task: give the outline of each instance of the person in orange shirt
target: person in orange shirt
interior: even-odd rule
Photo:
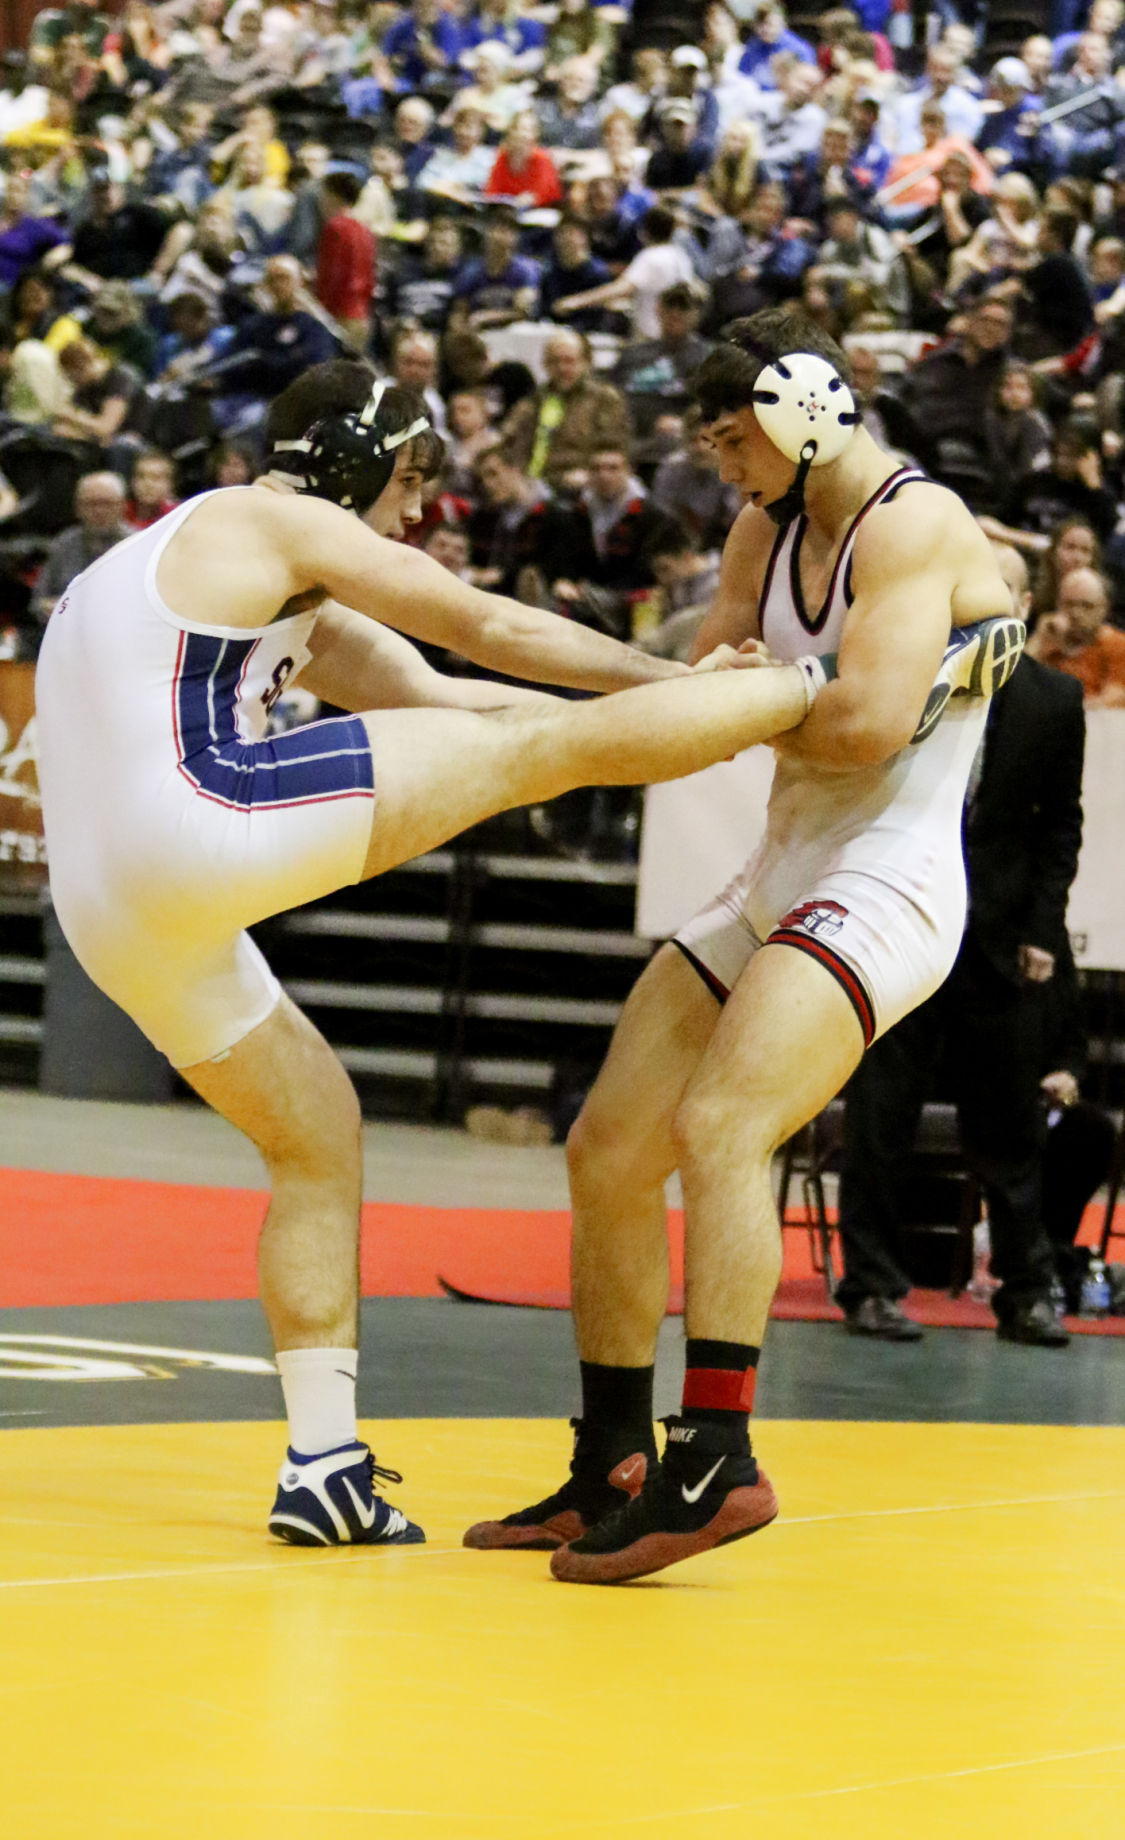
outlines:
[[[939,103],[926,103],[919,114],[924,146],[920,151],[898,157],[891,167],[886,184],[877,195],[877,202],[889,212],[889,222],[901,221],[920,210],[932,208],[940,199],[942,188],[938,176],[951,152],[963,155],[971,167],[971,189],[987,196],[993,189],[996,174],[973,145],[959,136],[947,134],[945,117]]]
[[[1105,577],[1092,568],[1077,568],[1065,575],[1060,585],[1056,610],[1042,616],[1026,646],[1031,656],[1078,679],[1082,683],[1086,707],[1125,707],[1125,634],[1107,622],[1111,594]]]
[[[505,135],[503,143],[485,187],[486,196],[509,198],[522,208],[543,208],[557,203],[562,198],[562,187],[558,172],[549,154],[538,145],[538,120],[533,112],[525,110],[515,116]]]

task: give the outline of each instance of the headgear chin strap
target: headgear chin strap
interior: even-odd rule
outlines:
[[[769,440],[788,459],[796,463],[798,471],[786,492],[764,508],[776,524],[784,526],[804,510],[804,493],[809,471],[837,459],[852,439],[860,418],[850,389],[829,361],[813,353],[797,352],[772,360],[758,376],[752,395],[756,419]]]
[[[422,415],[394,433],[379,433],[376,426],[379,407],[390,383],[377,380],[363,409],[353,414],[327,416],[315,422],[301,439],[275,442],[274,453],[286,455],[283,465],[271,469],[303,494],[318,496],[362,516],[376,501],[393,475],[397,449],[432,427],[428,418]]]

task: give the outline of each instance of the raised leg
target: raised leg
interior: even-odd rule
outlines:
[[[804,674],[796,667],[727,670],[663,681],[586,702],[520,710],[516,719],[458,711],[420,709],[381,711],[365,715],[374,761],[376,800],[371,842],[364,874],[373,876],[432,848],[496,812],[549,799],[580,785],[637,785],[686,775],[800,724],[809,705]]]

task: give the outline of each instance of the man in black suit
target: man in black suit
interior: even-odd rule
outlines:
[[[1085,732],[1082,698],[1073,681],[1025,656],[990,712],[975,789],[971,780],[964,823],[970,908],[963,946],[946,985],[873,1045],[848,1088],[840,1191],[840,1228],[846,1272],[836,1295],[852,1331],[898,1340],[917,1340],[922,1331],[900,1308],[910,1286],[895,1251],[895,1232],[918,1119],[940,1061],[947,1062],[956,1100],[965,1162],[981,1184],[988,1203],[994,1276],[1002,1281],[992,1301],[1002,1338],[1043,1346],[1064,1347],[1069,1339],[1052,1301],[1055,1268],[1042,1208],[1043,1077],[1043,992],[1066,948],[1065,911],[1082,837],[1081,783]],[[998,558],[1021,618],[1029,605],[1025,564],[1014,550],[998,547]]]

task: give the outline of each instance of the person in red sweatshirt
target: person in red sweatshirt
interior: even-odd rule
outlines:
[[[371,331],[371,307],[376,275],[376,244],[372,232],[353,213],[363,186],[357,177],[349,172],[327,174],[319,190],[323,222],[317,249],[316,297],[335,321],[340,336],[349,350],[360,354],[366,350]]]
[[[485,187],[486,196],[509,198],[523,208],[542,208],[556,203],[562,198],[562,187],[558,172],[550,155],[538,145],[539,120],[532,111],[520,111],[513,118]]]

